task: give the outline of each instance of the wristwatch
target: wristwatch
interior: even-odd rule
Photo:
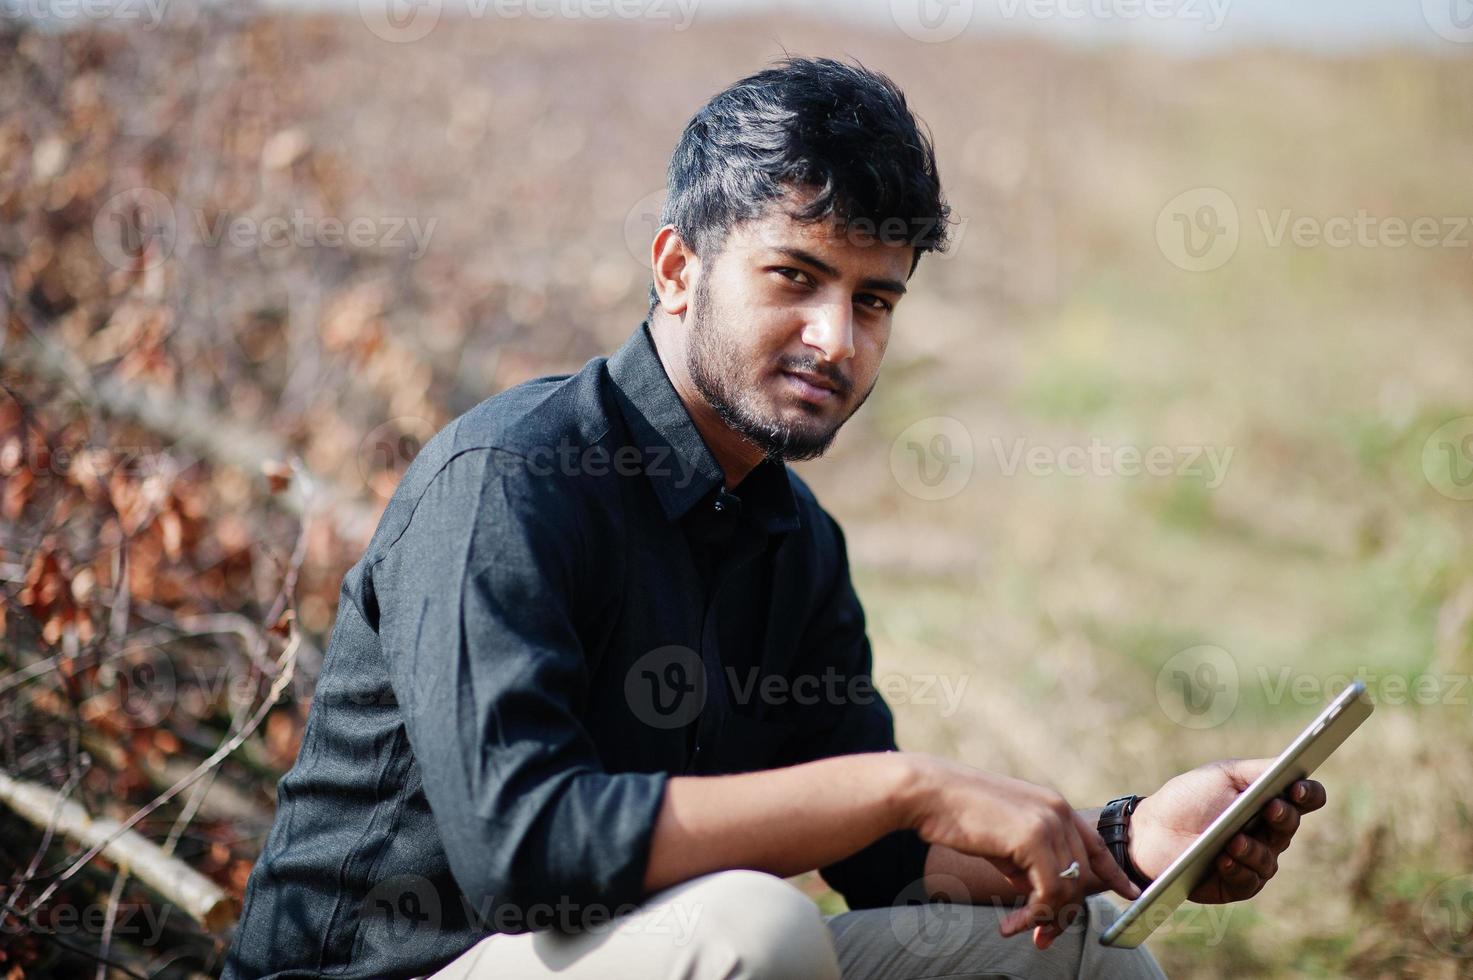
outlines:
[[[1143,890],[1151,883],[1151,879],[1142,874],[1129,857],[1130,817],[1143,797],[1132,795],[1110,800],[1102,809],[1097,824],[1097,828],[1105,844],[1129,879]]]

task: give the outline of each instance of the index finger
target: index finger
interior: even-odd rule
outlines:
[[[1025,870],[1031,889],[1024,906],[1013,911],[1000,922],[1002,936],[1009,937],[1026,929],[1049,920],[1060,888],[1060,882],[1057,876],[1060,869],[1051,848],[1042,848]]]

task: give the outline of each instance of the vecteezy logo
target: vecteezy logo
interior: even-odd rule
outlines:
[[[177,687],[174,665],[165,652],[156,648],[140,648],[124,653],[120,658],[104,663],[92,674],[86,686],[84,700],[92,702],[88,710],[105,711],[111,722],[134,728],[156,727],[173,709]]]
[[[1433,31],[1442,38],[1457,43],[1473,43],[1473,3],[1468,0],[1421,0],[1424,18]]]
[[[933,43],[943,42],[956,38],[970,25],[974,14],[974,0],[891,0],[891,18],[898,28],[908,36],[918,41]]]
[[[1158,673],[1156,684],[1157,699],[1164,713],[1175,723],[1187,728],[1204,729],[1218,726],[1228,719],[1235,710],[1239,695],[1239,676],[1236,662],[1229,652],[1219,646],[1201,645],[1180,651],[1167,660]]]
[[[1444,881],[1429,893],[1423,904],[1422,919],[1424,933],[1433,946],[1443,953],[1455,957],[1473,957],[1473,875],[1462,875]]]
[[[421,39],[429,34],[437,24],[442,11],[443,0],[359,0],[359,17],[371,33],[383,40],[394,43],[407,43]]]
[[[358,467],[364,482],[381,498],[387,499],[392,496],[403,473],[436,431],[432,423],[416,416],[405,416],[389,420],[374,428],[360,443],[357,454]]]
[[[707,695],[707,685],[704,665],[699,655],[688,647],[671,645],[655,649],[638,658],[626,674],[624,685],[626,700],[635,716],[644,723],[658,729],[674,729],[686,726],[701,714]]]
[[[912,955],[927,959],[955,954],[970,941],[972,932],[978,920],[967,899],[968,893],[960,879],[947,875],[939,875],[916,881],[907,886],[890,906],[889,916],[892,933],[898,942]]]
[[[102,258],[116,268],[132,271],[148,270],[166,261],[172,254],[177,240],[177,223],[173,205],[169,198],[154,189],[145,187],[125,190],[109,198],[95,216],[93,224],[93,242]]]
[[[903,490],[922,500],[940,500],[954,496],[968,484],[975,464],[974,448],[970,433],[962,422],[952,417],[932,416],[921,420],[907,427],[892,443],[890,461],[892,474]]]
[[[440,897],[432,882],[424,877],[412,874],[401,874],[377,883],[364,898],[361,915],[365,926],[385,931],[394,942],[406,942],[417,934],[428,935],[439,931],[442,925],[442,914]]]
[[[626,214],[623,230],[626,246],[630,254],[642,269],[649,270],[651,259],[651,246],[656,234],[662,226],[660,220],[668,191],[663,187],[642,196]]]
[[[1463,416],[1449,421],[1438,427],[1424,443],[1422,454],[1422,470],[1430,485],[1438,492],[1452,499],[1465,501],[1473,499],[1473,416]]]
[[[1187,190],[1169,201],[1159,214],[1156,223],[1156,235],[1158,246],[1168,261],[1187,271],[1202,272],[1219,268],[1231,259],[1238,247],[1240,234],[1238,210],[1232,199],[1222,190],[1210,186]]]

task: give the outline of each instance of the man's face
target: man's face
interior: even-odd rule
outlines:
[[[843,424],[871,393],[889,337],[894,309],[904,291],[914,249],[908,245],[887,245],[855,228],[847,232],[826,220],[804,224],[787,217],[785,206],[774,206],[762,217],[732,228],[719,254],[704,261],[692,298],[687,367],[696,388],[726,424],[771,456],[792,461],[821,456]]]

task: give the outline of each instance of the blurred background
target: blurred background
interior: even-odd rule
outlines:
[[[791,4],[704,0],[372,0],[314,5],[174,0],[0,0],[0,898],[0,973],[9,977],[215,976],[248,874],[272,819],[275,781],[294,759],[345,570],[358,558],[399,475],[430,434],[495,391],[612,351],[642,320],[666,159],[688,117],[714,92],[786,53],[854,58],[893,77],[931,130],[956,223],[950,254],[924,258],[898,317],[880,384],[825,459],[798,466],[845,528],[884,689],[896,711],[902,745],[1054,786],[1078,806],[1094,806],[1215,758],[1275,754],[1350,677],[1366,679],[1379,711],[1321,772],[1331,794],[1260,897],[1235,907],[1185,907],[1150,942],[1169,975],[1184,977],[1448,977],[1473,975],[1473,226],[1473,9],[1463,0],[1272,3],[1268,0],[899,0]],[[813,875],[802,884],[827,911],[843,906]]]

